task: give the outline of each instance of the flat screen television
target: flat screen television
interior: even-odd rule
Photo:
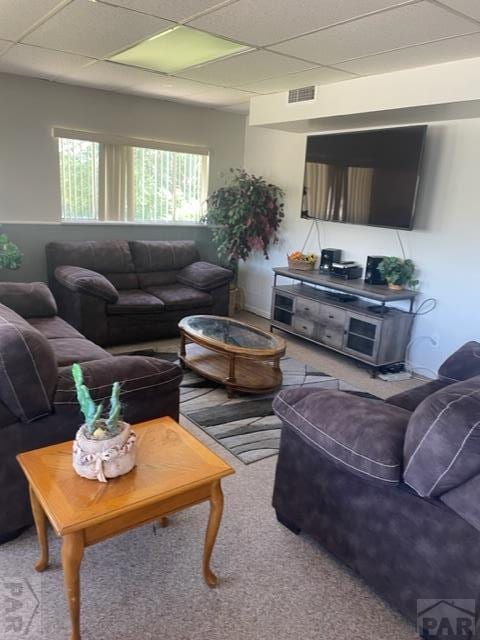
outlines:
[[[423,125],[373,130],[308,136],[307,141],[302,208],[302,217],[328,221],[404,229],[412,229],[420,167],[427,126]]]

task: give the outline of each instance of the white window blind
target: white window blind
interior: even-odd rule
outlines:
[[[187,146],[169,142],[152,141],[61,129],[54,129],[54,134],[59,140],[60,172],[62,199],[62,220],[85,221],[91,220],[145,222],[199,222],[202,206],[207,196],[208,176],[208,150],[202,147]]]

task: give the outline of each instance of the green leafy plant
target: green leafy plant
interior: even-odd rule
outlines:
[[[269,183],[262,178],[252,175],[241,169],[230,169],[231,181],[211,194],[207,202],[208,208],[204,221],[215,226],[212,236],[220,259],[231,266],[235,266],[239,259],[246,260],[253,250],[262,251],[265,258],[269,258],[268,251],[270,244],[278,241],[277,232],[284,214],[282,200],[285,193],[278,187]]]
[[[121,420],[120,385],[118,381],[113,383],[110,404],[110,410],[106,419],[102,418],[103,410],[103,404],[96,405],[92,398],[88,389],[84,382],[83,373],[79,364],[75,363],[71,369],[73,378],[75,383],[77,398],[85,420],[85,429],[88,436],[95,439],[103,439],[112,437],[118,434],[121,430]]]
[[[403,260],[403,259],[396,257],[385,257],[378,266],[379,272],[389,285],[398,286],[396,287],[410,286],[414,287],[418,285],[418,280],[414,278],[415,266],[412,260],[408,259]]]
[[[23,256],[18,247],[13,243],[9,239],[6,234],[0,233],[0,269],[3,268],[11,270],[15,270],[20,268]]]

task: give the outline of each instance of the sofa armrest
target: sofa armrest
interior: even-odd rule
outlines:
[[[50,317],[57,314],[57,306],[54,298],[50,290],[47,285],[41,282],[27,283],[20,283],[2,282],[0,285],[0,302],[14,311],[24,318],[37,317]]]
[[[475,341],[469,341],[447,358],[440,367],[438,373],[440,379],[449,382],[454,382],[466,380],[475,376],[480,375],[480,343]]]
[[[210,291],[230,282],[233,278],[233,271],[204,261],[198,261],[184,267],[177,275],[177,280],[181,283],[203,291]]]
[[[98,298],[100,298],[111,304],[117,302],[119,296],[118,292],[111,282],[101,274],[91,270],[73,266],[61,266],[56,268],[54,274],[56,281],[71,291],[86,293]]]
[[[178,414],[179,386],[183,375],[180,367],[173,363],[155,358],[140,356],[113,356],[111,358],[81,363],[85,382],[94,401],[107,403],[110,397],[112,385],[115,381],[120,382],[120,396],[124,419],[132,424],[167,415],[177,419]],[[54,406],[57,411],[68,410],[79,411],[75,388],[70,367],[64,367],[59,373],[57,389],[54,399]]]

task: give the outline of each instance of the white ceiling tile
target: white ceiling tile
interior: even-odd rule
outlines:
[[[257,94],[249,92],[226,88],[209,87],[205,87],[202,92],[190,94],[197,101],[207,105],[225,106],[242,102]]]
[[[248,82],[252,82],[288,73],[302,71],[312,67],[312,64],[264,51],[254,51],[207,64],[203,66],[184,71],[178,75],[195,80],[231,87],[239,86]]]
[[[148,82],[155,78],[155,74],[142,70],[133,68],[126,66],[104,61],[99,61],[88,65],[73,73],[66,75],[63,79],[68,82],[105,89],[116,89],[127,88]]]
[[[240,0],[190,22],[191,25],[226,37],[261,46],[277,42],[381,9],[402,4],[407,0],[323,0],[320,4],[318,0],[264,0],[259,4],[258,0]]]
[[[438,0],[443,4],[449,7],[465,14],[475,19],[480,20],[480,4],[479,0]]]
[[[323,67],[319,67],[306,71],[285,75],[256,82],[252,82],[239,86],[239,88],[260,93],[271,93],[277,91],[285,91],[310,85],[321,85],[351,79],[357,76],[345,72]]]
[[[174,98],[181,98],[191,96],[208,90],[209,86],[204,84],[184,79],[171,76],[165,76],[157,75],[153,78],[146,82],[133,86],[132,90],[135,94],[148,96]]]
[[[56,78],[74,72],[89,63],[91,59],[81,56],[20,44],[16,44],[0,57],[0,71],[8,73],[26,75],[34,77],[49,78]]]
[[[450,36],[470,33],[479,30],[479,25],[439,7],[423,1],[417,4],[408,5],[372,15],[358,20],[333,27],[274,46],[273,50],[315,61],[321,64],[330,64],[406,46],[423,43]]]
[[[0,40],[0,54],[8,48],[12,44],[10,41],[4,40]]]
[[[400,49],[372,56],[361,58],[338,64],[338,68],[362,75],[386,73],[403,69],[438,64],[449,61],[480,56],[480,33],[466,36],[446,39],[422,45]]]
[[[75,0],[26,37],[24,42],[54,49],[87,55],[93,57],[103,57],[171,27],[172,23],[158,18],[127,10],[87,0]]]
[[[61,4],[61,0],[0,0],[0,38],[15,40],[19,38],[22,34],[56,7]]]
[[[215,6],[222,6],[226,2],[219,0],[122,0],[107,0],[109,4],[131,9],[159,17],[175,21],[183,21]]]

